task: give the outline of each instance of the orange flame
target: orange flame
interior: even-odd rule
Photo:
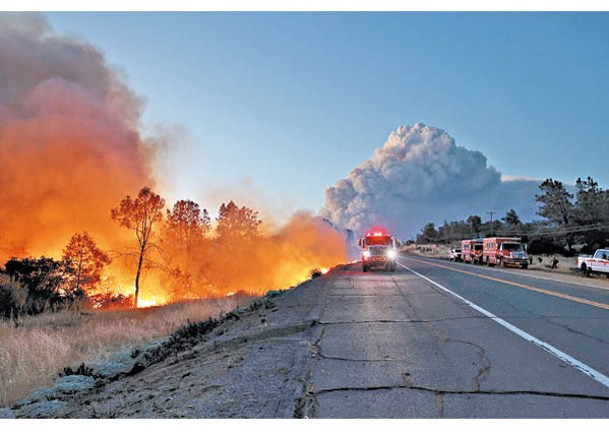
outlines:
[[[6,22],[0,37],[3,79],[0,83],[0,205],[0,265],[13,256],[49,256],[60,258],[64,247],[74,233],[88,232],[101,249],[108,251],[113,259],[97,291],[130,294],[134,293],[135,257],[126,254],[134,247],[134,236],[110,219],[110,211],[128,194],[133,194],[145,185],[154,186],[155,177],[151,170],[154,146],[144,142],[138,130],[140,102],[107,64],[101,52],[80,41],[54,35],[51,30],[40,32],[40,26],[10,28],[10,22]],[[143,270],[139,307],[158,305],[185,298],[216,297],[238,292],[259,294],[271,289],[288,288],[306,279],[312,268],[328,268],[346,260],[345,237],[308,213],[297,213],[284,227],[262,236],[253,244],[227,249],[213,245],[209,239],[195,248],[189,264],[176,257],[170,267],[189,272],[169,279],[172,271],[157,254],[150,254]]]

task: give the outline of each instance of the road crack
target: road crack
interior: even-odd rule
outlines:
[[[524,395],[529,395],[551,397],[581,399],[587,399],[605,401],[609,402],[609,396],[603,396],[573,393],[564,393],[529,390],[444,390],[418,386],[404,385],[390,385],[388,386],[358,387],[342,387],[318,390],[313,393],[317,396],[337,392],[388,391],[399,390],[403,389],[417,391],[421,391],[443,396],[450,395],[478,395],[501,396]]]
[[[484,316],[460,316],[458,317],[452,317],[436,319],[386,319],[364,320],[333,321],[320,321],[319,323],[322,325],[337,325],[356,324],[379,323],[408,323],[419,324],[443,322],[447,321],[458,320],[469,320],[473,319],[488,320],[492,320],[492,318]]]

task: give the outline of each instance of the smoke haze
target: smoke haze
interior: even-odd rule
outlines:
[[[484,220],[487,211],[495,211],[499,217],[504,216],[506,211],[513,207],[524,219],[531,218],[535,212],[534,195],[540,182],[512,177],[504,177],[492,166],[487,163],[487,159],[481,152],[469,150],[456,144],[454,139],[443,130],[420,123],[411,126],[403,126],[392,132],[384,145],[376,150],[372,158],[362,163],[351,171],[348,178],[337,181],[336,185],[327,189],[325,205],[320,214],[332,221],[335,225],[352,230],[359,236],[371,225],[383,225],[403,239],[413,237],[426,223],[465,219],[470,215],[478,213]]]
[[[108,65],[101,51],[80,39],[57,35],[40,14],[0,14],[0,265],[11,257],[48,256],[59,258],[70,237],[76,233],[88,232],[101,248],[120,255],[112,263],[104,278],[104,290],[132,293],[137,257],[133,255],[135,244],[134,234],[111,220],[110,211],[127,195],[134,195],[144,186],[155,187],[166,173],[172,173],[170,164],[151,166],[157,150],[168,151],[174,136],[171,131],[144,141],[139,131],[141,104],[119,73]],[[273,226],[267,209],[259,212],[266,222],[256,243],[226,247],[207,239],[195,247],[189,265],[176,256],[170,265],[165,264],[165,256],[158,253],[148,254],[142,281],[142,304],[155,304],[187,298],[220,296],[239,291],[258,295],[269,289],[287,288],[308,278],[312,268],[328,268],[347,259],[344,237],[320,219],[305,213],[297,213],[282,227]],[[184,276],[190,277],[188,289],[182,285]],[[155,232],[162,233],[163,223],[158,222]],[[212,192],[216,191],[213,186],[204,186]],[[169,268],[178,275],[167,275]]]
[[[107,65],[101,52],[83,41],[56,35],[41,15],[31,14],[5,14],[0,16],[0,144],[0,205],[0,221],[2,225],[0,236],[0,257],[5,260],[9,255],[56,255],[74,232],[86,230],[106,244],[116,241],[117,230],[109,219],[109,210],[126,194],[154,181],[149,168],[150,152],[137,131],[141,104],[115,72]]]

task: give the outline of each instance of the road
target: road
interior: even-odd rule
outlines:
[[[324,308],[320,316],[320,330],[317,342],[319,357],[313,368],[312,387],[316,402],[315,417],[400,417],[431,418],[488,417],[609,417],[609,334],[609,291],[512,274],[498,269],[402,256],[398,272],[361,273],[357,265],[335,275],[328,289]]]
[[[362,272],[360,264],[341,266],[290,291],[267,296],[253,308],[228,316],[215,326],[171,341],[158,351],[126,352],[127,367],[105,376],[80,375],[63,378],[63,383],[25,400],[10,410],[0,410],[0,416],[79,418],[235,418],[505,418],[609,418],[609,291],[588,286],[554,280],[534,278],[534,274],[413,257],[401,256],[397,272]]]

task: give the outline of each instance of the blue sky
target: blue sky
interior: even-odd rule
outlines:
[[[504,174],[538,178],[553,177],[572,184],[578,176],[592,176],[609,188],[609,134],[609,13],[141,13],[134,13],[47,13],[47,18],[59,33],[78,34],[103,51],[109,62],[121,68],[135,92],[146,100],[143,121],[145,131],[154,132],[158,124],[174,130],[173,146],[162,164],[168,197],[190,197],[212,208],[239,190],[247,193],[238,200],[270,205],[274,212],[287,213],[303,207],[317,211],[324,203],[324,191],[374,152],[398,126],[422,122],[446,130],[460,145],[483,152],[491,164]]]

